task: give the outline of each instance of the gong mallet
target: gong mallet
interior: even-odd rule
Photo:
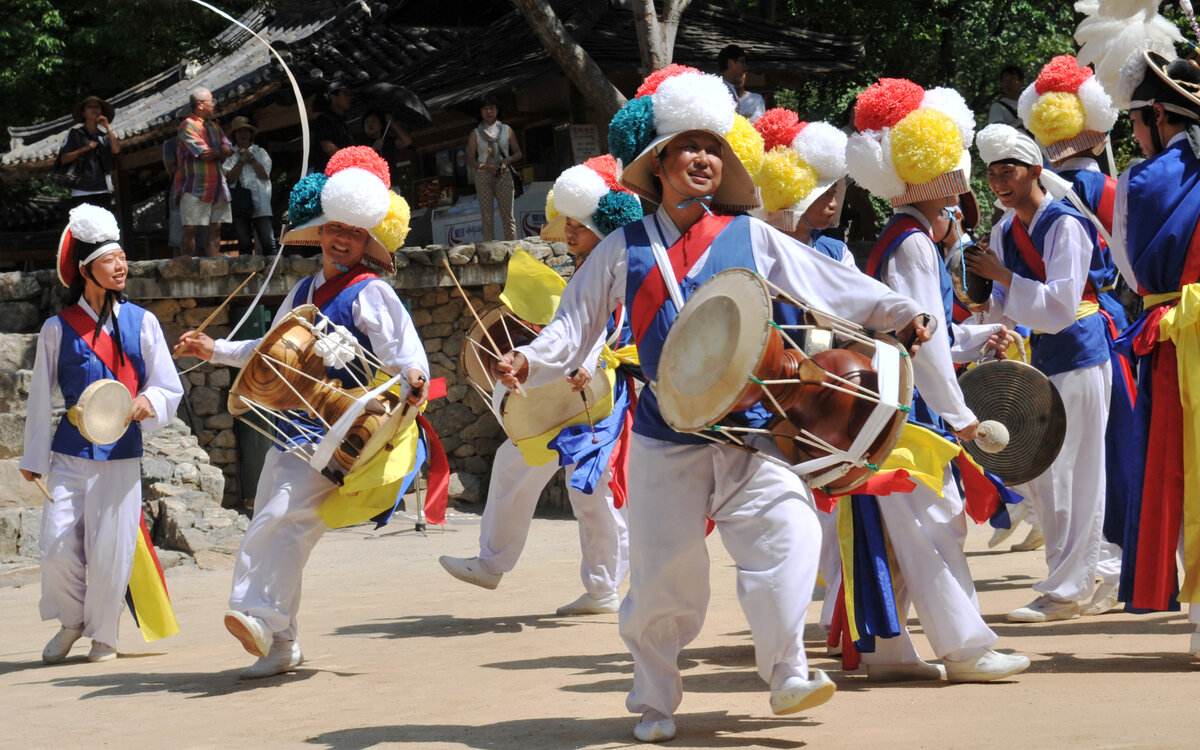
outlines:
[[[492,347],[492,352],[498,360],[502,359],[499,348],[487,328],[483,325],[482,321],[465,292],[459,283],[450,265],[444,256],[442,262],[460,295],[485,336]],[[525,393],[519,384],[514,387],[514,391],[520,396],[525,397]]]
[[[36,477],[32,479],[48,501],[54,503],[54,498],[40,477]]]
[[[258,271],[253,271],[215,310],[195,329],[194,334],[201,334],[205,329],[216,317],[258,273]],[[172,355],[173,359],[178,359],[180,355],[177,349]]]
[[[597,444],[599,442],[594,429],[594,424],[590,412],[590,408],[587,399],[585,390],[581,390],[580,395],[584,405],[585,413],[592,436],[592,443]],[[576,368],[569,373],[568,377],[574,377],[578,372],[579,368]]]

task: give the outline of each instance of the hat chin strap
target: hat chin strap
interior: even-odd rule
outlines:
[[[714,196],[711,193],[706,195],[691,197],[677,203],[675,207],[678,209],[685,209],[694,204],[700,204],[708,215],[714,214],[708,204],[713,200]],[[670,178],[665,169],[662,171],[661,178],[680,194],[684,193]],[[661,150],[654,154],[661,166]]]

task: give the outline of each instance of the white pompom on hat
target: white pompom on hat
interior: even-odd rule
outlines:
[[[79,274],[79,268],[110,252],[121,249],[119,242],[120,232],[116,218],[109,210],[90,204],[82,204],[70,209],[68,225],[61,235],[57,250],[56,266],[60,282],[68,288]]]

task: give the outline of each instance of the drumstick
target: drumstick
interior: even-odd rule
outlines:
[[[597,444],[599,442],[594,429],[594,424],[590,412],[590,408],[586,396],[586,391],[581,389],[580,395],[584,405],[585,413],[592,436],[592,443]],[[578,371],[579,367],[569,372],[569,377],[574,377]]]
[[[40,477],[35,477],[33,480],[34,482],[41,491],[48,501],[54,502],[54,498],[48,490]]]
[[[257,275],[258,271],[254,271],[206,318],[194,331],[195,334],[200,334],[246,285],[252,279]],[[177,351],[173,353],[173,358],[177,359],[180,356]]]
[[[492,347],[492,352],[498,360],[503,359],[499,348],[495,341],[477,313],[470,300],[459,283],[447,259],[443,257],[442,262],[449,275],[469,310],[485,336]],[[515,392],[522,397],[526,395],[518,383],[514,388]]]

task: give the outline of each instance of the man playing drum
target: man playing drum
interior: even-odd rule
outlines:
[[[388,190],[388,168],[370,147],[349,147],[333,155],[324,174],[309,175],[293,188],[288,215],[295,225],[282,239],[283,243],[320,244],[323,268],[314,276],[302,280],[288,293],[275,318],[276,325],[295,307],[310,302],[336,323],[350,330],[362,345],[383,363],[390,374],[402,374],[411,388],[407,402],[415,406],[425,401],[429,367],[424,349],[406,309],[391,286],[371,269],[394,272],[391,253],[401,245],[407,232],[407,206]],[[260,678],[292,670],[304,660],[296,639],[302,572],[312,549],[327,527],[317,509],[337,486],[311,466],[304,455],[294,450],[272,450],[266,458],[256,492],[254,515],[237,555],[226,627],[258,661],[241,673],[244,678]],[[248,360],[260,341],[217,341],[191,330],[181,335],[178,354],[239,367]]]
[[[1043,171],[1041,150],[1031,138],[1006,125],[990,125],[978,134],[977,147],[988,168],[988,184],[1006,210],[1005,218],[992,229],[990,248],[971,248],[964,258],[969,271],[997,282],[983,312],[988,319],[1010,321],[1031,327],[1032,364],[1050,378],[1063,398],[1068,422],[1063,447],[1050,468],[1031,482],[1018,488],[1035,507],[1046,542],[1047,578],[1033,586],[1038,598],[1008,614],[1010,622],[1041,622],[1076,618],[1092,598],[1101,561],[1107,559],[1110,579],[1119,568],[1120,550],[1102,538],[1106,491],[1105,472],[1105,434],[1112,380],[1109,331],[1095,296],[1103,285],[1103,266],[1094,226],[1073,207],[1044,191],[1038,181]]]
[[[58,619],[62,627],[42,652],[47,664],[63,661],[81,635],[93,639],[88,661],[107,661],[117,657],[119,617],[123,608],[141,522],[141,473],[142,435],[168,424],[184,392],[157,318],[122,298],[128,270],[115,216],[103,208],[85,204],[70,210],[70,222],[58,249],[58,279],[70,289],[71,306],[42,325],[29,392],[21,473],[30,482],[44,476],[52,498],[45,503],[40,543],[42,586],[40,609],[43,619]],[[132,396],[132,412],[111,418],[130,425],[115,442],[99,446],[91,442],[71,418],[63,417],[51,435],[51,394],[58,386],[69,410],[77,406],[89,385],[106,378],[118,380]],[[90,403],[87,408],[104,410],[105,404]]]
[[[736,123],[733,102],[720,78],[675,66],[653,74],[610,125],[609,143],[612,154],[626,164],[621,183],[660,206],[656,213],[610,234],[596,249],[565,291],[556,317],[533,343],[508,354],[501,365],[507,385],[547,383],[573,362],[580,343],[601,337],[608,314],[620,302],[628,309],[643,371],[654,382],[663,343],[685,296],[718,271],[735,267],[754,269],[789,294],[878,330],[901,329],[905,339],[927,337],[917,305],[837,262],[810,251],[760,221],[736,213],[758,206],[753,182],[726,139]],[[634,658],[634,683],[625,705],[642,716],[633,733],[641,742],[665,741],[675,736],[674,714],[682,699],[682,680],[677,661],[681,650],[700,632],[709,596],[708,556],[705,544],[705,516],[712,520],[737,567],[739,595],[755,644],[757,672],[770,686],[770,706],[775,714],[792,714],[821,704],[831,698],[836,687],[822,671],[808,669],[802,640],[805,618],[816,576],[820,534],[807,486],[795,473],[756,454],[713,443],[699,435],[674,432],[663,421],[652,386],[643,390],[635,414],[629,476],[631,587],[620,609],[620,632]]]
[[[974,132],[974,118],[958,93],[946,88],[927,91],[905,79],[883,79],[860,94],[855,109],[856,133],[848,140],[847,159],[851,176],[873,193],[891,200],[895,213],[872,249],[866,272],[935,312],[936,331],[913,364],[917,391],[910,419],[940,427],[942,422],[962,440],[975,439],[979,422],[965,403],[954,374],[955,352],[973,359],[985,346],[1004,347],[1007,343],[1003,326],[955,327],[951,336],[953,289],[936,242],[948,232],[949,210],[969,188],[963,162]],[[881,680],[947,679],[964,683],[1001,679],[1028,668],[1029,658],[992,650],[998,639],[982,618],[963,546],[967,532],[964,504],[949,466],[941,467],[941,486],[938,491],[920,484],[909,493],[895,493],[877,502],[897,560],[896,609],[899,615],[899,637],[875,638],[875,652],[862,654],[870,678]],[[917,654],[905,623],[910,602],[914,605],[936,655],[945,666],[924,662]],[[879,146],[886,133],[890,135],[890,153]]]
[[[602,424],[569,426],[550,439],[549,445],[559,453],[567,468],[568,497],[578,523],[582,560],[580,571],[585,593],[556,611],[559,616],[618,612],[618,588],[628,574],[628,538],[623,497],[615,503],[610,481],[616,472],[623,488],[624,468],[618,442],[630,438],[624,426],[632,387],[624,374],[618,372],[614,404],[624,404],[602,419]],[[497,448],[481,525],[478,556],[470,558],[443,556],[438,561],[453,577],[489,589],[496,589],[503,574],[513,570],[523,549],[541,490],[558,469],[559,461],[530,466],[519,448],[509,439]],[[565,240],[579,268],[599,241],[619,227],[643,216],[637,197],[616,185],[616,165],[611,156],[600,156],[567,170],[556,181],[547,206],[551,221],[543,230],[543,239]],[[619,339],[628,339],[628,325],[615,320],[591,348],[582,366],[562,372],[581,391],[590,379],[603,346],[621,325]],[[587,438],[597,432],[605,437],[596,444]]]

